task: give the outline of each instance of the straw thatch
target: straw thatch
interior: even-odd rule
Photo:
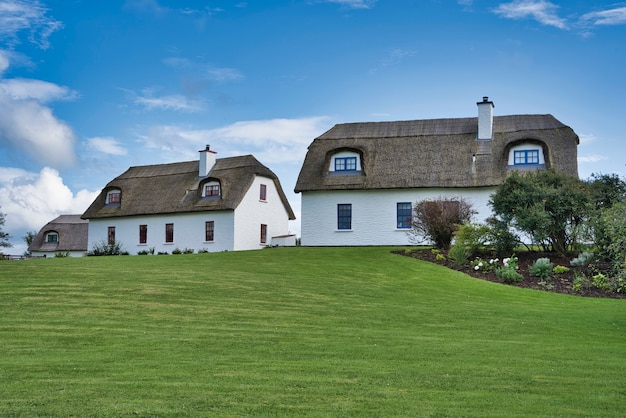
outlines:
[[[108,183],[100,194],[82,216],[83,219],[103,218],[212,211],[235,210],[258,175],[272,179],[291,220],[296,218],[283,191],[278,178],[271,170],[262,164],[251,155],[243,156],[218,159],[207,177],[199,178],[199,161],[131,167],[124,173]],[[219,181],[221,188],[221,199],[203,199],[201,195],[202,187],[208,181]],[[121,205],[105,205],[106,193],[113,189],[121,190]]]
[[[296,184],[295,192],[331,190],[364,189],[433,188],[467,188],[497,186],[503,182],[511,168],[507,167],[510,147],[523,142],[530,142],[542,145],[547,167],[577,177],[577,146],[580,140],[571,128],[563,124],[551,115],[514,115],[493,117],[493,140],[477,140],[478,118],[467,118],[338,124],[314,140],[310,145]],[[362,161],[362,171],[349,175],[328,175],[332,156],[340,150],[351,150],[360,154]]]
[[[27,249],[32,252],[53,252],[51,253],[70,251],[87,251],[88,245],[88,220],[81,219],[81,215],[61,215],[45,225],[35,237]],[[46,242],[46,234],[50,232],[56,232],[58,235],[58,242]]]

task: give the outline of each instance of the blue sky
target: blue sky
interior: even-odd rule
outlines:
[[[131,166],[193,160],[206,143],[222,157],[251,153],[278,175],[297,215],[300,210],[300,197],[292,191],[309,142],[337,123],[477,116],[476,102],[488,95],[495,104],[494,115],[549,113],[575,130],[582,140],[578,150],[580,178],[588,178],[593,173],[625,175],[624,119],[626,115],[626,3],[613,1],[557,0],[490,1],[472,0],[323,0],[245,1],[135,0],[0,0],[0,211],[6,215],[3,231],[11,233],[14,255],[25,251],[22,238],[28,231],[36,231],[59,214],[82,213],[105,184]],[[291,224],[292,232],[299,233],[299,220]]]

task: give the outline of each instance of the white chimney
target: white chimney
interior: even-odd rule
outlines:
[[[478,110],[478,133],[477,140],[491,140],[493,137],[493,109],[495,106],[488,98],[487,96],[484,96],[482,102],[477,102]]]
[[[210,146],[208,144],[205,149],[199,151],[199,177],[206,177],[209,173],[215,164],[216,160],[216,152],[210,150]]]

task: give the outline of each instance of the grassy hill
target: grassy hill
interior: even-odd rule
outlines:
[[[166,256],[98,257],[0,262],[0,416],[247,416],[559,416],[626,416],[626,300],[582,298],[516,288],[475,279],[437,265],[392,254],[385,248],[279,248],[260,251]]]

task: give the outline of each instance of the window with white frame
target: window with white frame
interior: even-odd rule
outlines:
[[[121,204],[121,190],[117,189],[113,189],[108,191],[106,195],[105,204],[110,205],[117,205]]]
[[[212,198],[216,198],[220,197],[220,184],[217,182],[209,182],[204,185],[202,197]]]
[[[48,243],[58,243],[59,241],[59,236],[57,232],[55,231],[51,231],[46,234],[46,239],[44,240]]]

